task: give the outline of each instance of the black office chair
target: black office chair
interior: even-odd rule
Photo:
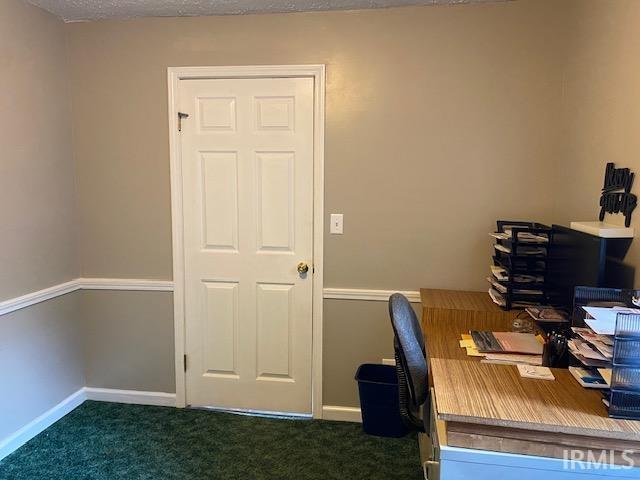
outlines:
[[[429,432],[429,393],[427,377],[428,370],[426,358],[426,349],[422,331],[416,315],[407,298],[401,294],[395,293],[389,299],[389,312],[394,333],[394,343],[396,366],[399,387],[400,407],[400,414],[407,427],[420,432]],[[421,416],[421,407],[423,411]]]

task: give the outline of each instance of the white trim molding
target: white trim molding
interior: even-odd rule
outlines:
[[[192,79],[243,78],[296,78],[305,77],[314,79],[314,145],[313,186],[314,190],[313,223],[313,264],[314,268],[312,302],[312,409],[314,418],[322,418],[322,396],[323,268],[324,210],[324,142],[325,112],[325,65],[259,65],[257,66],[225,66],[171,67],[167,68],[168,84],[168,114],[170,158],[172,230],[174,294],[174,318],[176,393],[176,403],[178,407],[186,407],[186,378],[183,365],[185,351],[184,270],[183,207],[181,145],[178,133],[178,97],[180,81]]]
[[[8,437],[0,440],[0,461],[37,435],[72,411],[84,402],[86,398],[83,387],[47,411],[30,422]]]
[[[0,316],[67,294],[79,290],[112,290],[135,291],[164,291],[171,292],[174,288],[174,282],[170,280],[132,279],[92,278],[79,278],[17,297],[5,300],[0,303]]]
[[[356,407],[330,406],[323,406],[323,420],[327,420],[340,421],[360,423],[362,422],[361,409]]]
[[[389,297],[394,293],[400,293],[406,296],[411,303],[420,303],[420,291],[377,290],[365,289],[328,288],[325,288],[323,292],[325,299],[356,300],[373,301],[388,301]]]
[[[70,293],[79,289],[78,281],[76,279],[37,291],[13,298],[0,302],[0,315],[4,315],[42,302]]]
[[[127,390],[110,389],[89,387],[84,388],[87,400],[132,404],[159,406],[175,407],[176,403],[176,393],[154,392]]]
[[[90,290],[115,290],[138,291],[173,291],[174,287],[174,282],[170,280],[136,279],[123,279],[101,278],[79,278],[78,280],[81,289]]]

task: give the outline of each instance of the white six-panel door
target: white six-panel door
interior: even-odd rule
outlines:
[[[313,78],[256,78],[251,79],[205,79],[181,80],[179,87],[179,109],[190,116],[182,121],[180,134],[183,180],[186,351],[188,359],[186,383],[187,405],[311,414],[312,339],[313,163]],[[300,262],[309,264],[309,272],[301,275],[297,268]]]

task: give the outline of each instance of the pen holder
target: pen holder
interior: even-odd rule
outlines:
[[[569,350],[567,346],[567,340],[565,336],[560,335],[546,341],[543,348],[542,361],[543,366],[554,368],[567,368],[569,364]]]

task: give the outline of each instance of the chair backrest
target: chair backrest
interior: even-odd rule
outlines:
[[[417,317],[407,298],[401,294],[395,293],[389,298],[389,311],[394,334],[394,345],[396,352],[396,366],[398,374],[401,404],[401,414],[409,416],[408,422],[417,429],[422,422],[417,418],[420,407],[424,404],[428,397],[427,369],[426,352],[423,334]]]

